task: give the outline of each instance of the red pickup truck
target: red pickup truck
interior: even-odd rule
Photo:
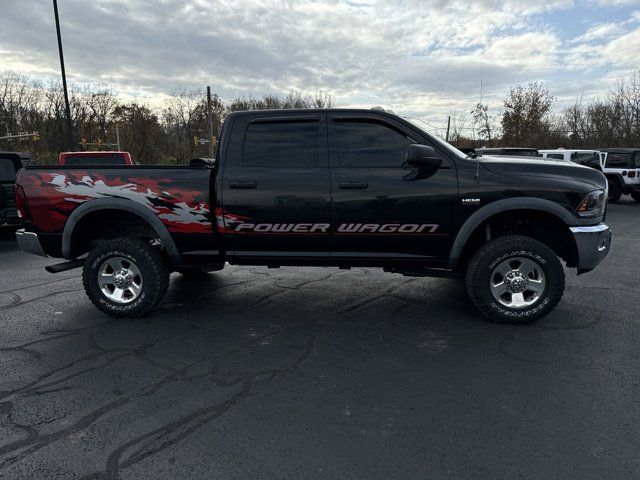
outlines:
[[[129,152],[123,151],[82,151],[80,152],[64,152],[59,155],[58,165],[65,165],[69,166],[76,165],[92,166],[115,165],[133,165],[134,163]]]

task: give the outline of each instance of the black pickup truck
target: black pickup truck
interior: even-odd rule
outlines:
[[[37,161],[29,154],[24,152],[16,152],[0,151],[0,225],[7,224],[16,224],[18,219],[15,198],[15,190],[14,190],[16,174],[23,166],[32,165],[36,165]]]
[[[99,309],[115,316],[139,316],[153,309],[165,296],[170,272],[217,271],[226,264],[281,266],[381,267],[389,272],[413,276],[455,277],[465,279],[470,298],[482,313],[497,322],[526,323],[540,318],[555,308],[564,291],[564,271],[560,259],[580,273],[593,269],[608,253],[612,234],[604,222],[607,181],[601,172],[574,164],[550,165],[541,160],[500,157],[467,156],[404,119],[382,111],[333,109],[237,112],[226,117],[213,165],[201,161],[190,167],[65,167],[27,168],[18,173],[17,202],[24,228],[16,234],[22,250],[69,260],[47,268],[52,272],[82,266],[85,292]]]

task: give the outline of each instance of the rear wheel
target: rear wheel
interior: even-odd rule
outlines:
[[[638,191],[630,193],[632,197],[636,202],[640,202],[640,192]]]
[[[608,180],[608,203],[615,203],[619,201],[622,195],[622,188],[617,180]]]
[[[547,246],[529,237],[516,235],[511,235],[497,238],[482,246],[470,261],[467,268],[466,279],[467,290],[471,299],[480,311],[494,322],[512,324],[526,324],[540,319],[555,308],[563,294],[565,281],[564,270],[556,254]]]
[[[143,315],[155,307],[163,299],[168,287],[169,273],[165,262],[156,248],[141,240],[133,238],[119,238],[101,242],[88,255],[83,272],[83,282],[86,293],[97,308],[115,317],[137,317]]]

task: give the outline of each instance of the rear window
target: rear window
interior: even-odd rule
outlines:
[[[125,165],[126,163],[124,155],[120,154],[115,154],[111,155],[80,156],[68,156],[64,158],[65,165],[85,165],[89,166],[106,165]]]
[[[573,152],[571,155],[571,161],[579,164],[593,167],[600,168],[600,163],[599,154],[596,152]]]
[[[626,169],[630,168],[632,157],[632,153],[624,153],[608,152],[606,160],[606,168],[619,168]]]
[[[320,146],[320,126],[319,121],[284,121],[280,122],[250,123],[248,127],[245,138],[242,160],[242,165],[248,167],[287,167],[292,168],[307,167],[315,167],[319,166]]]
[[[14,181],[16,174],[16,172],[13,161],[9,159],[0,159],[0,181]]]

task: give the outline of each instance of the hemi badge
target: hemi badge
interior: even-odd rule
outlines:
[[[463,198],[462,200],[462,204],[465,205],[480,205],[480,199],[478,198]]]

